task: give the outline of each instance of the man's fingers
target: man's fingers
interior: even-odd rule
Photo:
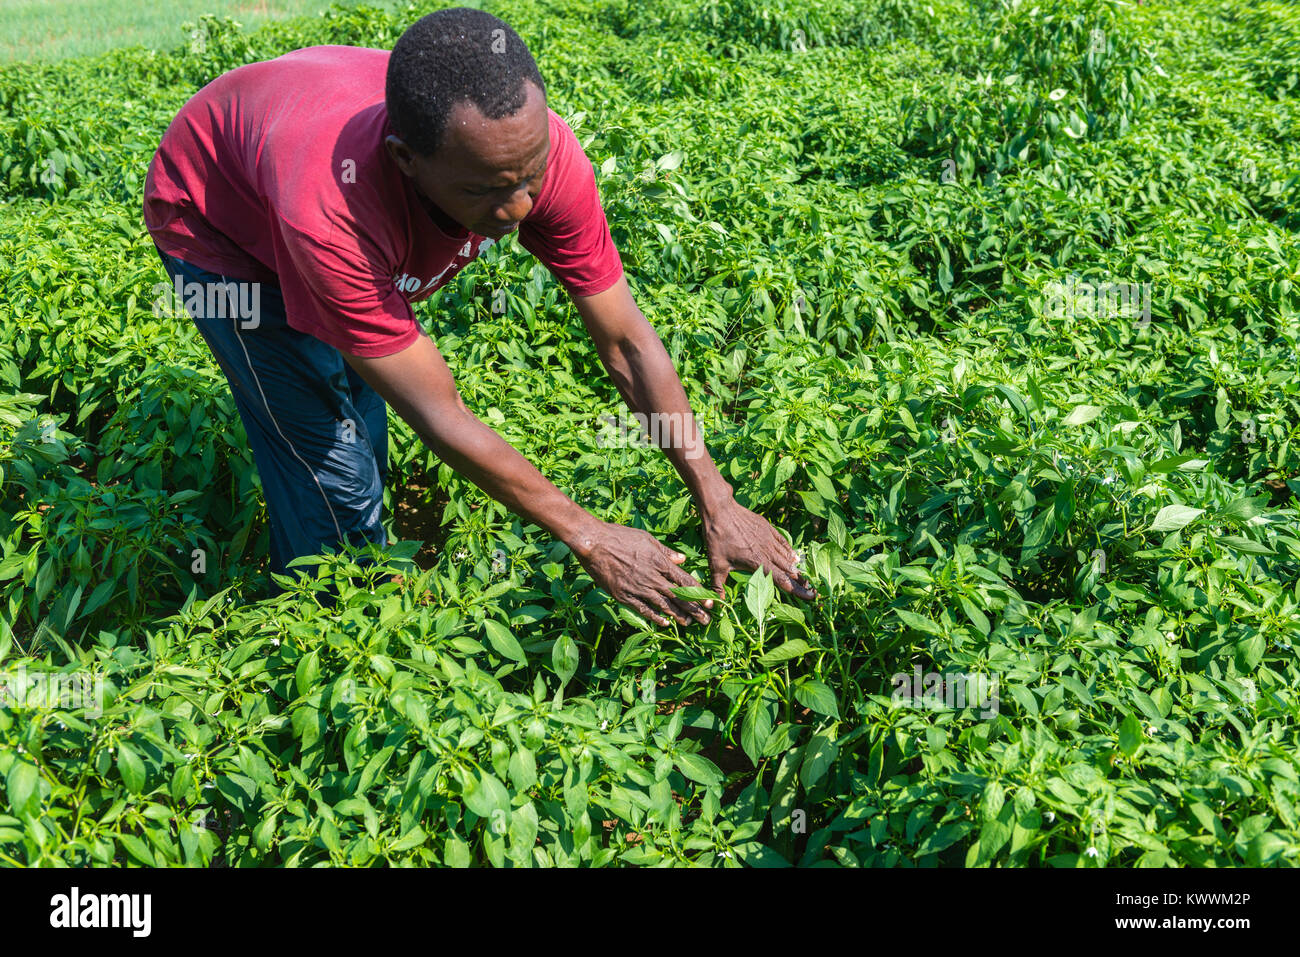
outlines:
[[[664,574],[675,586],[686,587],[699,586],[698,580],[676,564],[672,564],[663,569]]]
[[[773,556],[761,564],[773,575],[774,583],[785,592],[803,598],[812,597],[813,593],[802,577],[797,567],[801,559],[784,537],[778,533],[779,544],[776,549],[779,558]]]
[[[720,598],[725,598],[725,585],[729,575],[730,569],[727,565],[723,565],[712,568],[710,582],[712,590],[718,594]]]
[[[682,587],[699,587],[701,583],[693,576],[674,564],[666,569],[666,574],[673,584]],[[713,608],[713,601],[710,599],[702,602],[704,608]]]
[[[811,598],[815,594],[794,568],[786,569],[769,566],[774,582],[783,592],[802,598]]]
[[[642,617],[660,626],[664,626],[668,625],[668,621],[660,615],[655,612],[644,602],[639,599],[629,598],[623,602],[626,606],[630,608]]]
[[[665,584],[667,599],[673,602],[675,607],[682,611],[687,615],[703,624],[708,624],[710,618],[698,601],[680,598],[671,593],[672,587],[683,587],[697,586],[700,584],[693,577],[676,571],[680,574],[677,576],[669,575]]]
[[[768,570],[770,571],[774,584],[784,592],[788,594],[793,592],[794,585],[789,575],[784,571],[779,568],[773,568]]]
[[[659,608],[666,614],[683,626],[688,624],[690,620],[686,611],[682,610],[679,604],[680,600],[669,594],[655,593],[649,598],[653,605]]]
[[[698,580],[676,564],[671,564],[662,569],[669,590],[667,596],[679,610],[703,624],[707,624],[710,620],[708,616],[696,601],[679,598],[671,593],[671,587],[698,587],[700,584]],[[708,601],[706,607],[712,607],[712,602]],[[682,553],[672,553],[678,556]]]
[[[707,623],[707,616],[701,617],[702,611],[694,601],[673,595],[671,589],[687,583],[678,581],[671,573],[667,573],[661,587],[662,591],[656,595],[656,598],[668,604],[671,609],[678,614]],[[690,579],[690,584],[695,584],[694,579]]]
[[[639,594],[628,600],[638,602],[649,609],[657,624],[666,625],[670,617],[682,626],[690,623],[688,606],[686,602],[670,594],[668,582],[655,583],[647,582],[638,587]]]
[[[800,597],[806,599],[811,599],[816,597],[816,593],[806,579],[796,573],[791,576],[793,584],[797,590],[793,593]]]
[[[692,601],[680,599],[674,596],[669,599],[673,604],[673,606],[688,618],[706,625],[709,623],[709,617],[699,605]]]
[[[707,625],[711,618],[698,601],[682,599],[673,596],[673,600],[679,603],[680,607],[684,608],[685,612],[692,618],[702,624]]]

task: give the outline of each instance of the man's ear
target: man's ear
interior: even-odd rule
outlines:
[[[390,156],[406,176],[414,178],[415,173],[414,163],[415,159],[415,153],[408,144],[398,136],[389,134],[385,140],[385,146]]]

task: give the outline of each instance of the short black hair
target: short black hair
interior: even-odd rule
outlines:
[[[545,95],[545,86],[533,57],[518,34],[505,21],[478,9],[455,7],[427,14],[408,27],[393,47],[386,74],[386,107],[393,130],[417,153],[431,156],[442,142],[448,114],[457,103],[472,102],[487,118],[498,119],[518,113],[526,101],[525,82],[532,81]]]

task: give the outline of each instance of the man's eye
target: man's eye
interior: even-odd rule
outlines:
[[[520,185],[530,184],[534,182],[540,182],[544,177],[546,169],[545,166],[542,170],[521,183],[510,186],[492,187],[478,189],[474,188],[469,188],[465,189],[466,194],[478,197],[484,197],[489,196],[495,193],[505,193],[510,194],[516,191]]]

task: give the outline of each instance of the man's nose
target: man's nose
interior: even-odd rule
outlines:
[[[523,219],[531,211],[533,200],[526,187],[521,186],[509,199],[494,211],[494,216],[504,222],[516,222]]]

